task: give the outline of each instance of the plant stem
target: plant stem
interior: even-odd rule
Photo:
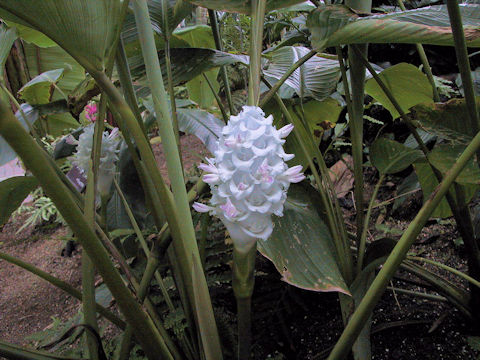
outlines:
[[[266,6],[266,0],[251,0],[251,28],[250,63],[249,81],[248,94],[248,105],[253,106],[258,106],[260,95],[260,82],[262,66],[261,65],[261,58],[263,43],[263,38],[264,22]]]
[[[476,106],[475,95],[472,78],[466,43],[459,6],[457,0],[447,0],[447,7],[450,20],[457,59],[457,62],[461,76],[470,123],[472,132],[476,134],[480,128],[480,118],[479,118]],[[480,158],[480,153],[477,153],[477,158]]]
[[[4,253],[0,251],[0,259],[8,262],[22,268],[31,273],[48,282],[54,286],[62,290],[78,300],[82,301],[82,293],[78,290],[69,284],[47,273],[31,264],[25,262],[19,259]],[[124,329],[126,325],[124,321],[119,318],[114,314],[100,304],[96,303],[96,311],[101,315],[120,328]]]
[[[357,256],[357,264],[356,273],[359,274],[363,267],[363,262],[365,254],[367,233],[368,231],[370,217],[380,188],[385,178],[386,174],[381,174],[372,194],[365,219],[364,225],[361,236]]]
[[[220,110],[222,114],[223,119],[226,125],[229,119],[229,118],[223,105],[219,96],[216,92],[210,80],[206,74],[207,73],[204,73],[202,74],[208,85],[212,93],[215,98]]]
[[[217,50],[224,51],[218,23],[218,20],[216,11],[208,9],[208,13],[212,30],[213,36]],[[227,101],[231,115],[234,115],[234,108],[233,103],[229,81],[227,71],[226,65],[222,65],[220,69],[221,76],[224,84],[225,93],[227,98]]]
[[[310,59],[317,54],[317,50],[312,50],[301,58],[290,67],[287,71],[272,87],[262,98],[259,106],[261,107],[265,106],[268,102],[274,95],[284,83],[296,70]]]
[[[238,339],[238,347],[237,360],[247,360],[250,358],[251,346],[251,299],[254,287],[254,275],[256,252],[257,249],[256,244],[246,252],[240,252],[234,246],[233,255],[233,280],[232,285],[237,304]]]
[[[411,246],[427,221],[444,196],[455,179],[480,147],[480,133],[478,133],[460,156],[455,164],[447,173],[443,180],[432,193],[415,218],[404,233],[399,241],[387,259],[383,267],[371,285],[363,299],[350,319],[329,357],[332,360],[337,360],[344,359],[347,355],[358,336],[368,318],[371,314],[391,279],[402,262],[405,258]]]
[[[91,226],[78,207],[73,196],[57,176],[55,171],[45,157],[41,149],[23,128],[10,111],[9,106],[0,101],[0,133],[20,157],[25,165],[39,181],[44,190],[54,203],[81,243],[83,248],[94,262],[99,272],[115,298],[120,309],[129,323],[133,326],[141,344],[149,359],[158,359],[159,353],[166,359],[171,359],[170,353],[166,347],[164,341],[152,323],[125,285],[122,278],[111,261],[109,255],[99,240]]]

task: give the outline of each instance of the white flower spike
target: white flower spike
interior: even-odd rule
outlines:
[[[108,195],[109,193],[116,167],[115,163],[118,159],[118,129],[114,128],[109,135],[109,132],[104,132],[102,136],[102,144],[97,185],[97,190],[101,196]],[[86,174],[88,171],[93,146],[94,124],[91,124],[84,128],[84,132],[80,136],[78,141],[74,141],[77,145],[77,149],[73,159],[73,164],[77,166]]]
[[[210,206],[199,203],[194,203],[193,208],[199,212],[208,212],[220,218],[227,228],[233,241],[237,251],[246,252],[253,246],[258,239],[267,240],[273,229],[272,214],[283,216],[283,206],[290,183],[297,183],[304,179],[301,166],[288,167],[285,162],[292,159],[294,155],[286,154],[282,147],[285,142],[284,138],[293,130],[293,125],[288,125],[278,130],[272,125],[273,117],[264,118],[264,113],[259,107],[251,106],[244,106],[242,111],[239,115],[231,117],[228,123],[223,129],[214,158],[207,159],[208,164],[202,164],[198,167],[207,173],[202,179],[211,186],[212,197]]]

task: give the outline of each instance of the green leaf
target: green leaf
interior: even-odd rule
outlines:
[[[46,48],[40,48],[31,44],[24,44],[26,61],[31,78],[37,76],[44,72],[57,69],[63,69],[64,71],[63,76],[58,83],[58,87],[65,93],[71,92],[81,81],[85,79],[85,71],[76,61],[61,48],[57,46]],[[63,97],[56,91],[53,96],[52,100],[56,100]]]
[[[89,71],[103,71],[109,58],[113,51],[123,18],[121,13],[123,2],[116,0],[74,0],[0,0],[0,16],[5,19],[28,26],[44,34],[63,48]]]
[[[54,70],[47,71],[37,76],[30,81],[21,88],[18,93],[20,98],[24,100],[32,105],[45,104],[51,101],[50,100],[56,85],[63,75],[64,69],[56,69]]]
[[[398,142],[384,138],[379,138],[370,146],[370,160],[380,173],[385,174],[393,174],[401,171],[405,169],[417,160],[423,157],[423,153],[419,150],[409,148]]]
[[[428,158],[432,165],[440,171],[444,175],[451,169],[456,162],[458,158],[464,151],[466,146],[458,145],[438,145],[428,154]],[[455,182],[465,185],[470,184],[475,185],[480,185],[480,170],[477,162],[471,159],[456,179]]]
[[[335,91],[340,75],[340,69],[337,61],[324,58],[315,55],[299,68],[287,79],[282,87],[289,87],[300,97],[310,97],[320,101],[328,97],[331,93]],[[268,61],[264,68],[263,73],[272,85],[284,75],[292,65],[305,55],[310,52],[310,49],[299,46],[285,46],[277,50],[268,53]]]
[[[175,36],[187,42],[191,47],[204,48],[215,48],[215,44],[211,28],[205,25],[197,25],[174,31]],[[215,98],[208,84],[203,75],[200,75],[195,78],[186,84],[191,99],[199,104],[201,108],[209,108],[214,103]],[[213,85],[214,91],[218,93],[220,86],[217,80],[219,69],[214,69],[205,73],[205,74]]]
[[[343,279],[337,264],[333,242],[327,226],[323,221],[316,207],[319,202],[318,195],[312,187],[298,185],[292,185],[289,190],[287,202],[285,203],[284,216],[274,218],[275,227],[272,236],[266,241],[258,241],[259,252],[272,261],[277,269],[281,274],[283,280],[290,284],[307,290],[318,291],[334,291],[351,295]]]
[[[307,25],[312,34],[311,42],[313,47],[320,51],[328,47],[344,44],[369,43],[419,43],[435,45],[448,45],[453,46],[453,41],[447,9],[446,5],[431,6],[423,8],[392,13],[388,14],[372,15],[358,14],[346,6],[340,5],[328,5],[320,7],[309,15]],[[480,5],[468,4],[461,4],[460,9],[468,46],[475,47],[480,46],[480,32],[477,27],[480,20]]]
[[[202,141],[210,152],[213,153],[217,147],[217,141],[225,124],[219,119],[206,111],[198,109],[177,109],[179,130],[188,134],[193,134]]]
[[[429,197],[438,185],[438,182],[429,164],[425,161],[417,161],[413,165],[422,189],[424,202],[428,200]],[[452,216],[452,213],[448,204],[447,200],[443,198],[433,213],[432,213],[431,217],[436,218],[446,218]],[[463,190],[464,190],[467,203],[470,201],[478,189],[478,185],[471,185],[463,186]],[[451,188],[452,193],[455,194],[454,188]]]
[[[25,41],[40,47],[49,47],[56,46],[55,42],[54,42],[42,33],[31,28],[11,21],[6,21],[7,25],[12,28],[16,28],[19,36]]]
[[[192,13],[194,6],[190,3],[184,0],[149,0],[148,5],[150,16],[154,30],[160,33],[170,35],[175,30],[182,20]],[[162,3],[166,2],[167,14],[168,12],[167,18],[168,24],[165,24],[164,19],[164,13]],[[166,31],[168,26],[168,32]]]
[[[251,13],[251,1],[245,0],[188,0],[191,2],[199,6],[205,7],[211,9],[222,11],[238,13],[249,14]],[[267,12],[300,3],[305,2],[305,0],[267,0],[266,10]]]
[[[3,79],[3,69],[8,56],[10,52],[12,46],[17,37],[17,33],[15,29],[8,29],[4,26],[0,26],[0,68],[2,72],[2,75],[0,75]]]
[[[468,145],[473,137],[476,135],[469,123],[469,116],[467,107],[464,99],[452,99],[445,103],[420,104],[411,108],[412,115],[416,123],[420,128],[429,133],[450,141],[455,144],[459,144]],[[480,106],[480,98],[477,98],[477,106]]]
[[[404,112],[408,113],[410,108],[415,105],[422,103],[429,103],[433,102],[433,90],[425,74],[413,65],[405,63],[400,63],[389,68],[381,72],[379,76],[397,101]],[[394,119],[398,118],[400,115],[395,108],[386,95],[374,79],[369,79],[365,85],[365,92],[385,107],[391,114]]]
[[[38,186],[38,182],[36,178],[29,176],[20,176],[16,177],[13,177],[0,182],[0,226],[3,226],[7,222],[11,215],[21,204],[29,194],[31,192]]]

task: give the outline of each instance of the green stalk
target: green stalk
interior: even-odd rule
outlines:
[[[21,360],[80,360],[84,360],[84,359],[68,357],[52,354],[47,352],[30,349],[20,346],[0,341],[0,357],[8,359]]]
[[[207,73],[204,73],[202,74],[208,85],[217,103],[222,114],[223,119],[225,123],[226,125],[229,119],[229,118],[219,96],[216,92],[210,80],[206,74]]]
[[[387,287],[387,290],[391,290],[394,292],[406,294],[411,296],[424,298],[429,300],[441,302],[448,302],[448,299],[442,296],[435,295],[433,294],[423,293],[405,289],[392,287]]]
[[[435,266],[447,271],[460,277],[468,282],[469,282],[479,288],[480,288],[480,282],[471,277],[464,273],[458,270],[446,265],[439,262],[424,258],[420,257],[412,256],[408,256],[408,259],[427,263]]]
[[[208,13],[209,17],[216,49],[223,52],[223,47],[216,11],[208,9]],[[223,83],[224,83],[225,92],[229,109],[231,115],[234,115],[234,108],[233,103],[226,66],[221,66],[220,71]]]
[[[168,155],[166,159],[168,172],[172,187],[175,203],[175,213],[182,222],[180,229],[181,237],[173,240],[174,247],[177,259],[179,261],[183,279],[187,288],[187,293],[191,303],[197,310],[200,306],[203,312],[202,316],[209,320],[200,322],[196,319],[202,339],[204,349],[208,349],[218,357],[222,358],[221,347],[210,297],[202,297],[202,304],[197,304],[195,300],[194,286],[204,294],[208,294],[208,289],[204,273],[196,275],[196,282],[193,281],[192,270],[195,264],[200,264],[200,259],[184,180],[183,171],[173,128],[165,89],[163,85],[163,81],[147,4],[147,0],[137,0],[133,2],[133,7],[146,68],[147,75],[157,116],[157,120],[164,150]]]
[[[366,241],[370,218],[372,210],[380,188],[385,178],[386,174],[381,174],[381,175],[376,185],[372,194],[365,219],[364,225],[361,236],[357,256],[357,264],[356,273],[359,274],[363,267],[363,262],[365,254],[366,246]]]
[[[347,355],[358,336],[368,318],[384,292],[391,279],[406,256],[410,248],[435,209],[454,181],[455,179],[480,147],[480,134],[479,132],[458,159],[454,165],[447,173],[443,180],[432,193],[390,254],[381,270],[375,279],[357,308],[350,319],[329,357],[332,360],[337,360],[344,359]]]
[[[310,59],[317,54],[318,51],[312,50],[301,58],[290,67],[287,71],[271,88],[262,98],[259,106],[262,107],[266,105],[276,93],[284,83],[296,70]]]
[[[447,7],[450,20],[457,59],[457,62],[461,76],[470,123],[473,133],[477,133],[480,128],[480,119],[477,111],[473,83],[465,38],[461,16],[457,0],[447,0]],[[480,152],[476,155],[480,160]]]
[[[29,135],[13,115],[6,103],[0,102],[0,133],[20,157],[25,165],[39,181],[46,193],[53,201],[81,243],[83,248],[95,263],[98,271],[105,281],[126,319],[134,328],[139,337],[140,342],[149,359],[158,359],[159,352],[167,359],[171,358],[169,351],[166,349],[164,341],[150,320],[125,285],[122,278],[111,261],[109,255],[99,240],[91,226],[78,207],[73,196],[58,177],[51,164],[46,159],[40,147]]]
[[[250,65],[248,95],[248,105],[253,106],[257,106],[259,102],[260,94],[261,61],[265,12],[266,8],[266,0],[252,0],[251,3],[252,14],[251,19],[252,23],[251,28]]]
[[[251,345],[251,299],[254,287],[254,275],[256,252],[256,244],[246,252],[238,251],[234,246],[233,255],[233,280],[232,284],[237,304],[238,339],[238,345],[237,360],[246,360],[250,359]]]
[[[0,259],[8,262],[22,268],[31,273],[48,282],[54,286],[60,289],[78,300],[82,301],[82,293],[78,290],[69,284],[47,273],[31,264],[25,262],[19,259],[4,253],[0,251]],[[100,304],[96,303],[96,311],[101,315],[117,326],[122,329],[126,326],[125,322],[119,318],[114,314]]]

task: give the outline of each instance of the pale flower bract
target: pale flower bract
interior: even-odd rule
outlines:
[[[267,117],[259,107],[251,106],[244,106],[241,113],[236,116],[231,116],[229,122],[223,129],[213,158],[207,158],[207,164],[202,164],[198,167],[206,172],[202,180],[210,185],[212,195],[210,206],[198,203],[193,204],[195,210],[201,212],[208,212],[220,218],[227,228],[237,250],[242,251],[248,251],[257,239],[267,240],[271,234],[273,229],[272,215],[282,216],[284,204],[290,184],[302,181],[305,177],[302,173],[302,166],[287,167],[286,161],[291,160],[295,155],[285,153],[283,146],[285,142],[284,138],[293,130],[293,125],[288,125],[278,130],[272,125],[273,119],[271,115]]]

